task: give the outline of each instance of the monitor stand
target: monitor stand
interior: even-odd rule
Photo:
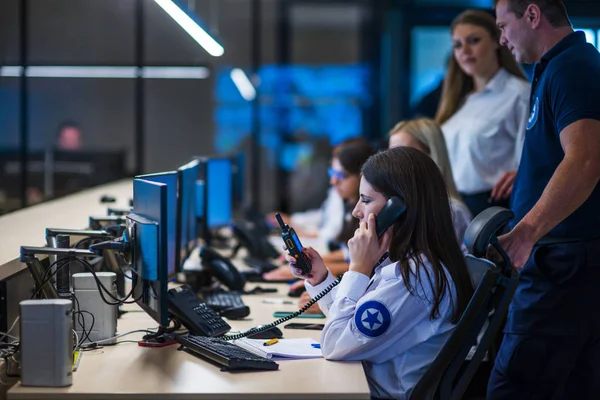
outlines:
[[[175,331],[181,327],[181,325],[179,322],[172,320],[176,324],[172,327],[167,327],[160,325],[156,333],[147,334],[143,336],[142,340],[138,341],[138,346],[149,347],[163,347],[175,344],[177,343],[176,339],[176,335]]]

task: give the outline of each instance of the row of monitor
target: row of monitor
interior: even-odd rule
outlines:
[[[197,245],[198,235],[209,241],[210,230],[230,224],[232,218],[233,176],[232,160],[228,158],[196,158],[174,171],[136,176],[133,182],[133,212],[128,218],[129,224],[135,225],[134,250],[135,257],[131,267],[136,271],[137,280],[133,296],[144,310],[162,326],[168,326],[167,297],[167,283],[179,272],[183,272],[183,264]]]

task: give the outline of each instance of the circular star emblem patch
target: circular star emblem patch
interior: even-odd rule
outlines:
[[[359,307],[355,314],[355,324],[360,332],[369,337],[376,337],[381,335],[389,328],[391,320],[390,314],[386,307],[382,303],[375,301],[368,301]]]
[[[528,130],[532,129],[535,125],[538,119],[539,112],[540,110],[539,97],[536,96],[531,111],[526,129]]]

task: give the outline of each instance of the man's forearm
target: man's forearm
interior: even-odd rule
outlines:
[[[526,216],[520,221],[514,229],[520,232],[529,240],[536,242],[549,232],[584,203],[594,189],[598,181],[598,172],[594,162],[583,162],[565,157],[556,170],[538,201]]]

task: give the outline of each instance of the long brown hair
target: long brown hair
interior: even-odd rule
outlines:
[[[455,236],[446,186],[438,167],[430,157],[418,150],[407,147],[397,147],[376,154],[363,165],[362,174],[375,190],[388,198],[398,195],[406,204],[406,211],[393,226],[389,252],[389,259],[400,262],[400,271],[409,292],[414,295],[423,292],[411,284],[411,275],[414,276],[419,286],[424,287],[428,283],[432,288],[434,297],[430,318],[434,319],[440,317],[440,305],[447,291],[451,293],[444,269],[448,272],[456,288],[457,300],[450,299],[453,306],[452,322],[457,323],[471,298],[473,290],[463,257],[457,241],[447,239]],[[426,257],[433,269],[432,275],[425,266],[421,256]],[[416,263],[416,271],[411,270],[410,260]],[[423,282],[422,276],[426,277],[427,282]]]
[[[392,129],[389,134],[390,137],[401,132],[405,132],[409,134],[428,150],[428,154],[437,165],[445,180],[450,197],[457,200],[461,200],[455,185],[445,140],[441,128],[434,120],[427,118],[416,118],[418,119],[407,120],[398,122]]]
[[[463,105],[465,98],[474,88],[474,80],[463,71],[458,64],[453,53],[449,62],[447,71],[444,82],[441,101],[436,114],[436,121],[441,125],[451,118],[459,109]],[[477,10],[467,10],[455,18],[451,25],[451,32],[454,32],[456,26],[463,24],[474,25],[484,28],[490,35],[494,41],[499,42],[500,38],[500,32],[495,23],[494,17],[485,11]],[[526,80],[526,77],[508,48],[504,46],[499,46],[497,53],[498,60],[500,67],[505,69],[514,76]]]

